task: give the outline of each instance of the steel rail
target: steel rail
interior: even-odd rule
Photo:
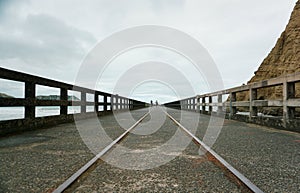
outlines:
[[[227,169],[240,181],[251,191],[255,193],[262,193],[264,192],[260,189],[247,178],[236,169],[232,166],[225,160],[208,146],[193,134],[176,120],[168,113],[165,111],[164,111],[167,116],[173,121],[190,136],[198,143],[208,152],[219,162]]]
[[[107,146],[100,152],[88,162],[83,166],[76,172],[64,182],[56,189],[52,192],[55,193],[60,193],[64,191],[72,184],[86,171],[101,157],[105,154],[116,144],[123,138],[133,129],[145,118],[149,115],[150,111],[149,111],[142,117],[133,125],[122,134],[120,136]]]

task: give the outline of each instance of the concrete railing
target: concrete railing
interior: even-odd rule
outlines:
[[[3,135],[19,131],[54,125],[61,123],[70,122],[74,121],[74,114],[68,114],[68,106],[80,106],[80,113],[76,113],[76,117],[83,118],[87,118],[93,116],[95,112],[99,115],[110,113],[114,110],[118,110],[142,108],[145,107],[145,103],[143,102],[99,91],[60,82],[40,77],[14,71],[2,68],[0,68],[0,78],[2,79],[21,82],[25,84],[24,92],[24,98],[0,98],[0,107],[24,107],[25,109],[23,119],[17,119],[0,121],[0,136]],[[60,89],[60,97],[56,100],[42,100],[36,98],[36,85],[46,86]],[[36,117],[36,107],[40,106],[60,106],[60,114],[54,116]],[[80,93],[80,101],[72,101],[68,100],[68,91],[75,91]],[[87,101],[87,94],[93,95],[93,101]],[[94,108],[92,112],[87,112],[87,106],[93,106]],[[99,97],[103,100],[99,103]]]
[[[205,114],[213,114],[213,107],[217,107],[216,113],[219,114],[225,113],[227,118],[235,119],[258,124],[275,127],[277,128],[291,130],[300,132],[300,122],[295,116],[295,109],[300,107],[300,99],[295,97],[296,93],[295,84],[300,81],[300,73],[295,73],[287,76],[276,78],[241,86],[206,94],[201,95],[165,104],[167,107],[179,108],[183,110],[190,110],[199,112]],[[282,99],[276,100],[258,100],[258,89],[262,89],[276,86],[282,86]],[[278,117],[264,116],[258,116],[258,107],[281,107],[283,116]],[[243,92],[249,95],[249,101],[237,101],[237,94]],[[237,107],[249,108],[248,115],[237,114]],[[213,101],[213,97],[217,97],[217,101]]]

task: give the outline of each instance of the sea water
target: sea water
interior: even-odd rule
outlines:
[[[24,118],[25,112],[25,108],[23,107],[0,107],[0,121],[3,120],[22,119]],[[46,107],[41,106],[43,107],[36,107],[36,111],[35,116],[38,117],[43,117],[48,116],[59,115],[60,113],[60,106]],[[80,113],[80,106],[68,106],[68,114],[73,114]]]
[[[24,118],[25,110],[25,108],[23,107],[0,107],[0,120],[5,120],[16,119],[20,119]]]

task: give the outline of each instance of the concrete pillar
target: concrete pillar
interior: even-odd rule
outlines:
[[[257,107],[254,106],[254,101],[257,100],[257,89],[254,89],[250,88],[249,93],[249,99],[250,97],[249,101],[250,105],[249,107],[250,115],[249,114],[250,121],[253,116],[257,116],[258,112],[257,111]]]
[[[129,109],[128,104],[128,99],[125,99],[125,109]]]
[[[129,109],[132,110],[133,108],[132,102],[133,102],[130,98],[129,101]]]
[[[235,92],[231,92],[230,95],[230,118],[235,114],[237,113],[237,109],[234,105],[233,107],[233,102],[237,101],[236,100],[236,93]]]
[[[86,92],[82,91],[81,92],[81,113],[86,113]]]
[[[201,106],[202,104],[202,112],[201,110],[202,114],[205,114],[206,109],[205,108],[205,97],[202,97],[201,101],[202,100]]]
[[[210,103],[209,108],[209,113],[211,116],[213,109],[213,107],[211,103],[212,103],[212,96],[209,96],[209,105]]]
[[[124,103],[124,99],[122,97],[120,100],[120,108],[122,111]]]
[[[98,105],[99,101],[99,94],[100,93],[96,92],[94,94],[94,112],[98,112],[99,110],[99,103]]]
[[[287,125],[287,123],[289,119],[291,119],[295,118],[295,108],[291,107],[288,107],[287,103],[288,99],[296,97],[295,96],[295,83],[289,83],[285,80],[283,84],[283,125],[286,129]]]
[[[296,92],[295,83],[289,83],[287,84],[288,90],[288,99],[293,98],[295,98],[296,94]],[[295,118],[295,107],[288,107],[289,117],[290,118],[292,119]]]
[[[33,102],[35,99],[35,84],[30,82],[25,82],[25,98],[29,103],[33,103]],[[31,119],[35,118],[35,106],[32,104],[27,104],[25,107],[25,118],[29,118]]]
[[[116,110],[119,110],[120,108],[119,109],[120,105],[120,100],[119,96],[116,95],[115,98],[116,98],[115,101],[116,101],[115,106]]]
[[[60,100],[63,102],[68,102],[68,90],[64,88],[61,88],[60,91]],[[63,105],[61,105],[60,108],[60,115],[67,115],[68,104],[67,106]]]
[[[111,102],[111,110],[114,110],[115,102],[115,96],[113,95],[111,95],[111,100],[110,98]]]
[[[103,97],[103,111],[106,112],[107,110],[107,104],[108,106],[107,101],[107,97],[109,96],[105,95]]]
[[[217,112],[219,116],[221,114],[223,110],[223,106],[219,106],[218,104],[218,107]],[[219,94],[218,97],[217,101],[218,99],[218,103],[222,103],[222,94]]]
[[[200,109],[200,98],[197,97],[196,100],[197,100],[196,103],[197,101],[196,106],[197,104],[196,109],[197,107],[196,112],[200,113],[201,112]]]

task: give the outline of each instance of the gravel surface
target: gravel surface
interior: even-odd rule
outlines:
[[[104,158],[105,162],[98,163],[98,166],[85,177],[81,179],[73,188],[71,192],[163,192],[244,192],[231,179],[227,177],[223,170],[218,167],[206,157],[198,155],[199,147],[187,137],[185,133],[180,130],[170,119],[166,119],[160,129],[151,134],[147,135],[135,134],[131,133],[118,145],[129,149],[126,150],[122,149],[114,149]],[[157,155],[150,151],[153,148],[157,148],[163,145],[175,135],[177,130],[179,136],[185,136],[184,140],[188,140],[186,149],[182,152],[173,147],[182,142],[180,140],[163,150],[156,149]],[[134,130],[151,130],[154,123],[149,124],[149,116]],[[161,116],[165,116],[161,110],[156,110],[155,114]],[[152,168],[147,168],[148,163]]]
[[[300,192],[300,134],[298,133],[291,132],[274,129],[257,125],[230,120],[224,120],[224,125],[213,147],[214,150],[261,189],[265,192],[282,192],[295,193]],[[206,115],[201,115],[199,119],[201,123],[197,130],[197,136],[202,139],[207,129],[208,123],[210,117]],[[169,110],[172,115],[178,119],[181,111]],[[190,113],[190,120],[196,119],[196,113]]]
[[[90,149],[85,145],[80,136],[75,124],[71,123],[72,124],[63,124],[50,128],[25,132],[25,133],[3,138],[0,138],[0,192],[50,192],[63,182],[94,156]],[[124,129],[117,125],[113,115],[107,115],[109,116],[104,116],[99,119],[107,134],[112,139],[109,141],[102,140],[107,143],[101,145],[107,145],[112,140],[116,138],[124,132]],[[89,127],[93,127],[94,120],[88,119],[80,121],[77,125],[77,127],[85,126]],[[137,118],[142,113],[138,111],[132,114]]]
[[[136,128],[115,148],[104,157],[104,161],[99,161],[94,169],[88,172],[72,190],[74,192],[197,192],[243,192],[224,172],[206,157],[199,155],[199,147],[192,142],[188,143],[188,147],[182,152],[175,148],[186,139],[184,137],[175,144],[176,140],[169,144],[166,149],[150,152],[155,148],[162,146],[176,135],[186,136],[177,129],[173,122],[167,119],[159,130],[155,130],[146,125],[151,123],[150,117],[147,117],[140,126]],[[98,136],[89,129],[99,127],[93,120],[83,120],[78,123],[77,127],[86,129],[87,144],[99,140],[95,147],[89,148],[82,141],[75,124],[62,124],[52,128],[33,131],[0,139],[0,192],[50,192],[59,185],[89,160],[93,157],[95,152],[100,150],[122,134],[125,130],[119,126],[113,115],[109,115],[98,118],[108,137]],[[214,150],[265,192],[300,192],[300,150],[300,134],[229,120],[225,120],[222,130],[213,146]],[[196,119],[201,123],[197,130],[196,135],[200,138],[204,137],[209,120],[209,116],[203,115],[198,119],[195,113],[187,112],[185,117],[188,121],[184,126],[191,130],[196,130],[190,125]],[[142,110],[132,111],[133,120],[125,124],[131,125],[149,110],[144,109]],[[179,121],[180,111],[169,109],[167,111]],[[147,162],[158,166],[147,169],[131,170],[135,167],[147,167]],[[159,163],[166,158],[172,161],[163,164]],[[132,159],[132,155],[139,155],[136,159]],[[151,116],[160,116],[158,112]],[[122,159],[115,159],[117,154]]]
[[[53,128],[36,131],[27,132],[23,134],[0,139],[0,160],[1,164],[0,169],[0,192],[46,192],[56,187],[56,184],[61,183],[63,179],[72,174],[77,168],[91,157],[91,154],[80,139],[74,124],[63,124]]]

